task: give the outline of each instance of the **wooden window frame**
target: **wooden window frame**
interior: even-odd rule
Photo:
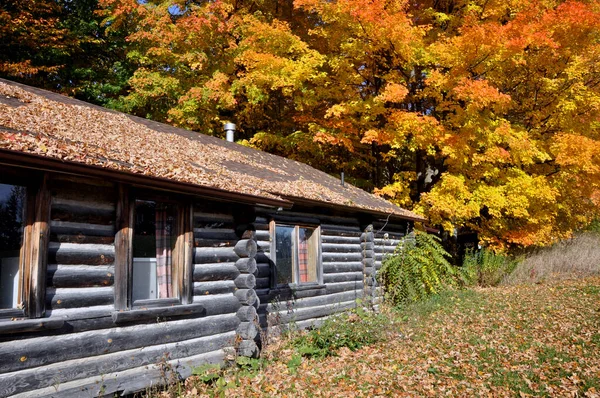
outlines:
[[[192,304],[193,300],[193,219],[193,206],[191,198],[181,196],[177,194],[168,194],[130,187],[124,184],[119,184],[118,189],[117,216],[117,230],[115,238],[115,311],[138,311],[153,308],[169,307]],[[174,294],[174,298],[164,298],[132,301],[133,281],[133,241],[135,222],[135,199],[166,202],[176,205],[176,229],[177,237],[175,247],[172,254],[172,277]],[[121,317],[117,313],[113,318],[117,323]],[[146,312],[153,315],[152,311]]]
[[[23,237],[19,257],[19,283],[18,299],[21,308],[0,309],[0,320],[20,318],[40,318],[45,315],[46,277],[50,228],[50,214],[51,196],[48,188],[50,176],[48,172],[43,173],[31,171],[26,171],[2,165],[4,174],[3,183],[24,186],[26,190],[26,199],[24,221]]]
[[[269,227],[269,231],[271,238],[270,246],[271,260],[274,264],[272,278],[271,288],[279,288],[288,286],[292,288],[305,287],[318,287],[323,285],[322,247],[321,229],[320,225],[310,225],[279,222],[275,220],[271,220]],[[299,282],[300,278],[299,271],[299,254],[298,250],[299,232],[299,228],[313,229],[317,235],[316,260],[317,258],[316,270],[317,280],[309,282]],[[278,225],[288,227],[294,227],[293,237],[292,256],[292,271],[293,281],[290,283],[278,284],[277,280],[276,229]]]

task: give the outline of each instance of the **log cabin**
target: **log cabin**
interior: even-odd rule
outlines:
[[[306,327],[317,324],[327,316],[359,305],[377,307],[381,294],[374,278],[384,256],[391,253],[419,216],[304,164],[215,138],[109,110],[49,92],[0,79],[0,395],[21,397],[125,395],[164,381],[165,366],[184,379],[200,364],[221,363],[232,355],[258,356],[260,350],[262,330],[271,331],[283,326]]]

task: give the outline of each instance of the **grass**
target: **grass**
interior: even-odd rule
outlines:
[[[309,358],[301,356],[289,341],[282,341],[268,348],[260,364],[249,371],[224,371],[219,374],[220,383],[202,381],[199,377],[186,380],[181,396],[263,396],[300,397],[393,396],[581,396],[597,397],[600,392],[600,276],[582,279],[536,284],[448,292],[389,314],[395,330],[378,343],[356,349],[340,348],[332,356]]]
[[[596,275],[600,275],[600,232],[588,232],[577,235],[571,239],[560,242],[550,247],[539,249],[524,256],[514,271],[504,279],[503,284],[540,283],[551,280],[562,280]]]

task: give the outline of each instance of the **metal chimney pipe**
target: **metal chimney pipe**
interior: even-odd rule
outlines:
[[[230,142],[234,142],[234,135],[236,127],[236,126],[234,123],[228,122],[224,124],[224,129],[226,133],[226,140]]]
[[[345,186],[344,176],[344,172],[342,170],[341,175],[341,185],[344,186]]]

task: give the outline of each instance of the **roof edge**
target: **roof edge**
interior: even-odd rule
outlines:
[[[0,148],[0,164],[35,169],[58,172],[67,174],[89,176],[114,180],[118,182],[127,183],[182,193],[192,194],[204,197],[221,199],[233,202],[240,202],[246,204],[290,208],[294,205],[291,201],[284,199],[272,199],[248,194],[229,191],[218,188],[213,188],[169,179],[138,174],[125,171],[105,168],[100,166],[84,164],[77,162],[69,161],[33,154]]]
[[[297,197],[286,195],[282,195],[283,198],[295,204],[312,206],[317,205],[324,207],[356,212],[356,211],[360,211],[374,215],[387,217],[391,214],[394,219],[398,219],[419,222],[427,222],[427,219],[420,217],[413,217],[392,212],[388,212],[361,207],[344,205],[321,201]]]

